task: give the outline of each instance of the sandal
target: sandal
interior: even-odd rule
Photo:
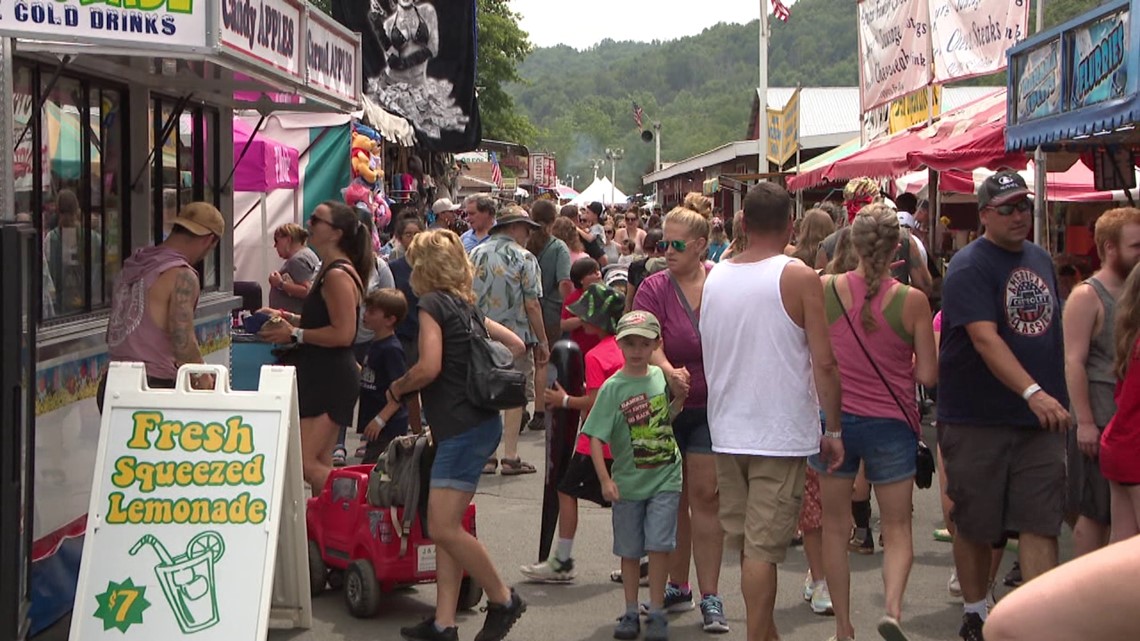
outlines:
[[[493,457],[490,457],[485,463],[482,470],[482,474],[487,475],[492,475],[496,473],[498,465],[498,461]]]
[[[521,457],[513,459],[505,458],[501,459],[501,463],[502,469],[500,473],[504,476],[510,476],[536,473],[537,469],[534,465],[522,461]]]
[[[335,467],[341,467],[346,465],[346,458],[347,454],[345,449],[343,446],[339,446],[333,451],[332,458],[332,462]]]

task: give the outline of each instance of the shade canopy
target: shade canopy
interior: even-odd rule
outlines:
[[[628,199],[627,195],[617,189],[609,179],[604,176],[594,179],[592,184],[570,201],[571,205],[583,206],[593,202],[600,202],[604,204],[627,203]]]
[[[293,189],[299,185],[299,154],[298,150],[277,141],[259,132],[255,134],[251,126],[236,116],[233,121],[233,142],[235,159],[241,158],[236,167],[233,184],[235,191],[254,192],[267,192],[282,188]],[[248,149],[241,155],[248,140]]]

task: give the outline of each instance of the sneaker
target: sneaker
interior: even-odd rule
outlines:
[[[527,609],[527,604],[520,598],[515,589],[511,587],[511,601],[505,605],[489,603],[482,609],[486,611],[486,617],[483,627],[475,637],[475,641],[501,641],[507,635],[514,624]]]
[[[703,622],[702,627],[705,632],[712,633],[725,633],[729,631],[729,627],[724,612],[722,599],[716,595],[706,595],[701,599],[700,606],[703,617]]]
[[[811,601],[813,590],[813,581],[812,576],[809,569],[804,581],[803,592],[803,597],[804,601],[809,602]]]
[[[647,628],[645,637],[646,641],[668,641],[668,623],[666,619],[663,615],[659,615],[650,616],[647,622]]]
[[[984,641],[983,631],[984,623],[980,616],[975,613],[964,613],[962,620],[962,624],[959,631],[959,636],[965,641]]]
[[[545,418],[543,413],[537,413],[525,424],[528,431],[545,431]]]
[[[890,616],[883,616],[878,623],[877,629],[881,637],[886,641],[910,641],[902,630],[898,620]]]
[[[618,623],[614,629],[613,636],[616,639],[631,640],[637,639],[640,635],[640,622],[639,618],[636,614],[626,613],[618,618]]]
[[[573,558],[562,562],[553,556],[546,561],[538,564],[521,566],[520,571],[529,581],[548,583],[565,583],[573,581],[575,577]]]
[[[1008,587],[1018,587],[1022,584],[1023,580],[1019,562],[1014,562],[1013,566],[1004,578],[1003,584]]]
[[[445,629],[441,631],[437,629],[434,623],[435,619],[433,616],[414,626],[400,628],[400,636],[406,641],[458,641],[457,627],[453,626]]]
[[[819,583],[813,590],[810,605],[813,613],[820,615],[834,615],[832,599],[826,581]]]
[[[663,611],[670,613],[680,613],[690,611],[694,608],[693,596],[691,590],[681,590],[681,588],[670,582],[666,584],[664,598]],[[650,612],[650,604],[646,602],[640,602],[639,607],[640,613],[644,616],[649,616]]]
[[[947,587],[949,593],[951,597],[958,598],[962,596],[961,588],[956,570],[953,570],[948,580]]]
[[[933,531],[932,537],[935,541],[944,542],[953,542],[953,537],[948,529],[944,528],[940,528]]]
[[[992,582],[989,586],[986,596],[986,601],[987,609],[989,610],[995,607],[997,601],[996,588],[996,582]]]
[[[339,446],[334,449],[332,456],[332,462],[334,467],[342,467],[346,465],[346,457],[347,455],[346,450],[343,446]]]
[[[642,560],[639,567],[639,587],[648,587],[648,561]],[[610,576],[611,582],[622,584],[622,571],[619,569],[611,571]]]
[[[873,555],[875,550],[873,534],[869,528],[856,528],[853,533],[848,545],[850,551],[865,555]]]

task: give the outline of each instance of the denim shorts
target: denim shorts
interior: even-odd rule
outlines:
[[[844,478],[854,478],[857,474],[862,461],[867,479],[871,484],[887,484],[904,480],[913,477],[916,471],[917,436],[907,422],[892,418],[876,418],[859,416],[843,412],[841,420],[845,459],[838,469],[829,475]],[[828,474],[818,454],[809,457],[809,465],[820,474]]]
[[[673,431],[679,450],[683,454],[713,454],[711,436],[707,416],[707,408],[700,408],[685,408],[673,421]]]
[[[612,505],[612,518],[614,533],[613,553],[621,558],[640,559],[648,552],[672,552],[676,546],[677,521],[680,492],[662,492],[644,500],[620,500]]]
[[[457,436],[442,441],[437,444],[435,457],[431,469],[430,488],[449,488],[474,493],[482,474],[482,469],[488,458],[496,452],[502,436],[503,426],[501,415],[497,414]]]

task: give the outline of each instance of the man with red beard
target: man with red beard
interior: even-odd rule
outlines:
[[[1095,245],[1103,266],[1088,279],[1074,287],[1065,305],[1063,319],[1067,384],[1076,431],[1070,430],[1068,449],[1068,514],[1076,517],[1074,528],[1074,553],[1078,556],[1095,550],[1107,544],[1109,538],[1110,496],[1108,484],[1100,473],[1097,458],[1100,435],[1115,412],[1114,389],[1116,385],[1114,327],[1115,306],[1126,278],[1140,259],[1140,208],[1120,208],[1107,211],[1096,221],[1094,235]]]

